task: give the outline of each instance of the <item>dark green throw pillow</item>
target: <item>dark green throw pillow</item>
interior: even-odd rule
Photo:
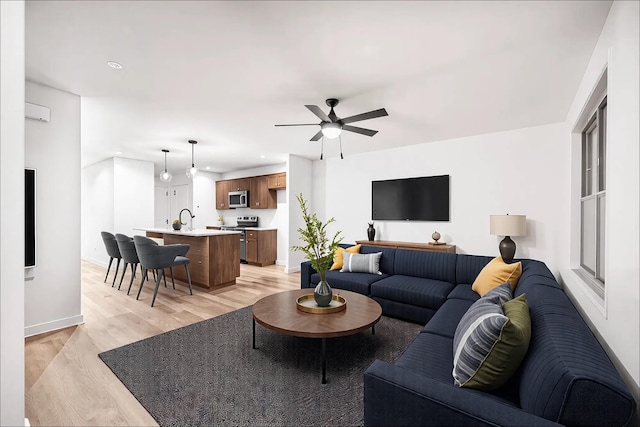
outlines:
[[[531,325],[526,295],[526,293],[503,304],[502,308],[505,316],[509,319],[504,326],[497,341],[473,376],[461,386],[483,390],[494,390],[504,385],[519,367],[527,352],[531,335]]]

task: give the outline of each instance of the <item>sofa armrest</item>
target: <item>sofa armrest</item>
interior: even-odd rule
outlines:
[[[523,411],[518,408],[500,402],[487,395],[460,388],[452,384],[447,384],[394,365],[376,359],[364,374],[364,426],[389,426],[393,425],[412,426],[438,426],[442,425],[487,426],[503,425],[516,426],[559,426],[559,424]]]
[[[312,287],[311,280],[311,276],[317,272],[311,265],[311,261],[306,261],[301,263],[301,271],[300,275],[301,279],[301,288],[308,288]]]

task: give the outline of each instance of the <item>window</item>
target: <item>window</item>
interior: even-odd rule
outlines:
[[[596,109],[582,132],[581,161],[581,187],[580,210],[581,217],[580,232],[580,264],[583,274],[589,278],[590,285],[599,296],[604,298],[605,274],[605,226],[606,204],[606,137],[607,115],[607,100],[606,95]]]

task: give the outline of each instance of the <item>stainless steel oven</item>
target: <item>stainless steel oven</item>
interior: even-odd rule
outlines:
[[[257,216],[240,216],[236,218],[237,220],[237,225],[233,226],[229,225],[225,225],[220,228],[224,230],[239,231],[240,233],[240,263],[247,263],[246,258],[246,228],[251,227],[258,227],[258,223],[259,221]]]

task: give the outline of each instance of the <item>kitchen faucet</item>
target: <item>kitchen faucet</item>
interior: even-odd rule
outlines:
[[[188,208],[185,208],[181,210],[179,214],[179,220],[182,225],[186,225],[186,223],[183,223],[181,219],[181,216],[184,211],[186,211],[189,213],[190,217],[190,225],[188,229],[188,231],[193,231],[193,218],[195,217]]]

